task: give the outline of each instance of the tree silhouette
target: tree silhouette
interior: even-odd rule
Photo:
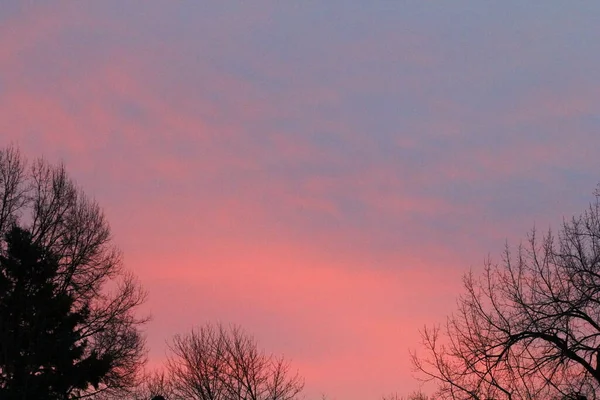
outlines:
[[[600,202],[597,194],[596,201],[581,215],[565,221],[556,237],[550,232],[540,240],[534,229],[526,242],[513,253],[507,245],[501,265],[487,261],[481,278],[469,272],[464,279],[465,293],[460,297],[458,311],[449,318],[445,326],[424,329],[421,336],[428,356],[420,357],[413,353],[413,364],[423,373],[426,380],[435,380],[439,385],[438,399],[574,399],[578,400],[597,399],[600,392]]]
[[[140,377],[138,387],[126,398],[129,400],[146,400],[150,399],[155,400],[182,400],[175,397],[175,396],[170,377],[162,370],[156,370],[152,371],[149,371],[145,373]]]
[[[34,243],[29,232],[15,226],[5,236],[6,251],[0,257],[0,399],[66,399],[74,389],[86,389],[90,384],[97,387],[101,379],[109,370],[111,360],[109,355],[99,356],[96,352],[86,353],[87,342],[77,329],[90,317],[89,309],[84,306],[75,311],[73,296],[60,290],[55,281],[59,269],[57,258]]]
[[[168,360],[167,368],[176,399],[214,400],[244,399],[253,400],[292,400],[297,398],[304,385],[303,380],[296,374],[290,373],[289,364],[280,358],[275,358],[260,351],[254,339],[237,326],[226,328],[221,325],[212,325],[208,324],[185,335],[176,335],[170,346],[172,354]]]
[[[391,394],[386,396],[383,396],[381,400],[433,400],[433,398],[431,398],[422,392],[420,391],[415,391],[413,392],[407,396],[402,396],[396,393]]]
[[[72,313],[86,317],[77,321],[77,333],[86,344],[81,348],[83,360],[92,357],[111,362],[107,373],[102,376],[97,387],[77,388],[72,390],[71,397],[89,396],[95,392],[116,392],[133,387],[145,360],[145,341],[140,329],[147,319],[136,316],[136,310],[145,298],[145,293],[133,276],[123,268],[120,251],[112,244],[110,227],[100,207],[82,192],[69,177],[63,165],[52,165],[40,158],[29,164],[15,147],[10,146],[0,150],[0,250],[5,252],[8,247],[4,237],[15,223],[29,232],[32,243],[55,258],[57,270],[51,279],[55,289],[72,297]]]

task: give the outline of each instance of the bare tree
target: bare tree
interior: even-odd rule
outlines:
[[[17,148],[12,146],[0,151],[0,237],[4,237],[6,233],[13,223],[15,223],[20,211],[28,203],[28,187],[25,183],[27,179],[26,174],[26,164]]]
[[[296,398],[303,388],[304,383],[297,373],[291,373],[289,365],[285,360],[268,355],[258,349],[255,340],[236,326],[226,328],[221,325],[208,325],[193,330],[188,334],[175,336],[170,346],[172,354],[168,359],[167,366],[176,396],[187,399],[212,400],[246,399],[251,400],[291,400]]]
[[[0,149],[0,238],[16,223],[26,228],[31,234],[35,243],[47,249],[58,256],[59,266],[56,282],[61,289],[72,294],[75,299],[75,309],[89,311],[89,318],[78,329],[81,340],[89,343],[86,350],[111,361],[110,371],[103,379],[98,391],[125,390],[135,385],[138,373],[145,360],[145,340],[140,329],[147,319],[136,316],[135,312],[145,298],[145,293],[132,274],[123,269],[120,251],[112,244],[109,224],[97,203],[86,196],[69,177],[63,165],[52,165],[42,159],[35,160],[30,166],[15,146]],[[91,395],[90,390],[71,394],[76,397]],[[0,240],[0,251],[5,250],[6,244]]]
[[[395,393],[385,396],[382,397],[382,400],[430,400],[430,399],[427,395],[420,391],[415,391],[405,397],[400,395],[397,393]],[[431,400],[433,400],[433,398],[431,398]]]
[[[420,357],[414,352],[412,356],[414,366],[422,373],[425,380],[438,381],[440,399],[597,399],[600,388],[600,208],[597,196],[596,201],[581,215],[565,221],[556,237],[550,232],[540,239],[533,229],[526,243],[513,252],[507,245],[501,264],[486,262],[482,276],[477,277],[471,272],[464,277],[464,294],[459,299],[457,312],[448,319],[445,325],[426,329],[421,333],[427,355]]]
[[[143,373],[139,380],[138,387],[126,396],[120,398],[130,400],[143,400],[158,399],[162,398],[164,400],[183,400],[175,395],[169,375],[162,370],[157,370],[153,371],[147,371]],[[106,398],[106,400],[111,400],[115,398],[114,396]]]

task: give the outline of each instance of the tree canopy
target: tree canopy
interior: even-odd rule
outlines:
[[[600,203],[597,195],[596,200],[582,215],[564,221],[557,235],[550,232],[541,237],[534,229],[528,237],[526,243],[513,250],[507,246],[501,263],[486,262],[481,276],[471,272],[464,277],[464,293],[459,300],[458,312],[449,317],[444,326],[426,329],[422,334],[426,355],[413,354],[413,363],[426,380],[433,380],[439,384],[439,399],[597,399],[600,392]]]
[[[74,327],[78,341],[73,350],[79,360],[102,360],[107,370],[96,383],[93,379],[88,386],[74,385],[70,397],[82,397],[97,392],[126,390],[136,385],[136,379],[145,360],[145,341],[140,329],[147,319],[137,316],[137,309],[145,298],[145,293],[133,275],[124,268],[120,252],[112,242],[110,227],[99,205],[87,197],[68,175],[63,165],[53,165],[42,159],[28,163],[15,146],[0,149],[0,252],[9,260],[17,258],[8,254],[14,236],[27,236],[33,254],[43,254],[42,265],[46,275],[32,276],[63,305],[54,310],[69,308],[69,317],[59,329],[68,330]],[[12,229],[15,225],[22,227],[19,235]],[[35,308],[26,311],[37,313]]]
[[[227,327],[208,324],[183,335],[176,335],[170,346],[171,354],[168,359],[167,370],[171,388],[172,398],[181,399],[212,400],[242,399],[255,400],[295,400],[304,387],[304,380],[296,373],[291,373],[288,361],[266,354],[258,348],[256,341],[238,326]]]
[[[74,389],[84,390],[90,385],[97,388],[102,377],[107,374],[111,363],[110,354],[101,355],[94,351],[86,352],[88,341],[81,338],[78,328],[90,318],[89,308],[84,306],[74,310],[75,299],[72,294],[59,290],[56,280],[58,269],[58,258],[34,243],[29,232],[15,226],[5,235],[6,251],[0,257],[0,399],[67,399]]]

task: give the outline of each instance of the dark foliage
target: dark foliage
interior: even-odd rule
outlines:
[[[88,343],[77,329],[90,318],[89,307],[83,306],[74,311],[74,295],[60,290],[56,282],[59,267],[57,257],[33,242],[30,233],[15,226],[5,235],[6,251],[0,257],[0,399],[67,399],[73,389],[86,389],[90,384],[97,387],[102,377],[108,373],[111,362],[109,355],[99,356],[96,352],[86,353]]]

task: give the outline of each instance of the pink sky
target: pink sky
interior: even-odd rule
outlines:
[[[595,47],[600,30],[591,16],[599,13],[599,6],[549,4],[542,8],[517,2],[483,6],[458,2],[448,5],[355,2],[255,3],[204,6],[194,3],[114,2],[33,4],[8,1],[0,4],[0,147],[15,142],[28,157],[43,156],[52,161],[64,160],[74,179],[103,206],[128,265],[150,293],[145,309],[154,316],[147,329],[151,363],[162,362],[166,339],[209,321],[241,324],[268,351],[286,355],[306,379],[306,399],[325,393],[332,399],[374,399],[391,392],[407,393],[419,387],[409,366],[409,349],[418,349],[418,330],[426,324],[443,322],[460,292],[461,275],[470,268],[478,269],[488,254],[496,258],[506,239],[516,244],[534,224],[544,229],[585,208],[600,177],[600,113],[600,60]]]

